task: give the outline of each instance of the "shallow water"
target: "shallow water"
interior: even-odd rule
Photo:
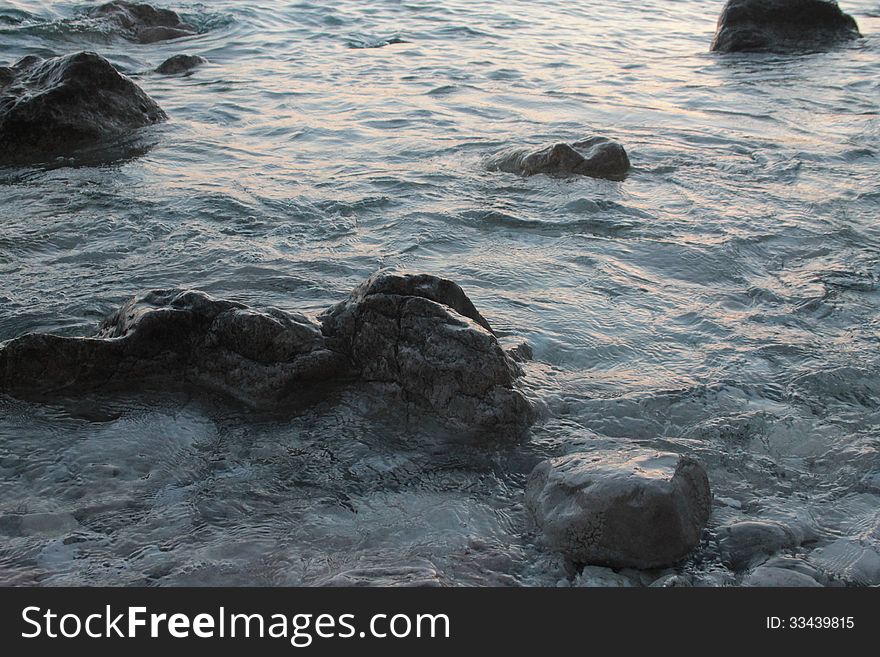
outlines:
[[[41,168],[0,171],[0,341],[31,330],[89,335],[103,316],[137,291],[159,287],[193,287],[251,304],[312,312],[328,306],[381,266],[439,273],[460,283],[501,336],[524,338],[535,348],[523,382],[544,411],[527,445],[510,448],[461,447],[442,434],[400,425],[351,393],[295,417],[261,416],[205,399],[110,399],[37,405],[0,397],[0,582],[76,584],[312,584],[352,568],[409,564],[451,584],[552,585],[571,574],[528,533],[521,503],[524,478],[540,457],[625,440],[698,455],[707,466],[717,502],[705,543],[680,570],[705,583],[736,583],[741,576],[721,566],[711,529],[736,517],[785,520],[807,537],[795,553],[837,582],[880,584],[880,355],[880,223],[880,62],[880,5],[874,0],[846,0],[866,38],[827,54],[719,56],[707,53],[721,1],[579,3],[338,1],[174,4],[201,35],[153,45],[128,44],[73,18],[82,2],[0,2],[1,59],[95,49],[128,73],[171,115],[169,123],[146,130],[113,162],[76,159]],[[605,134],[625,144],[635,168],[624,182],[486,172],[484,159],[503,148],[584,137]],[[148,72],[166,58],[185,51],[211,61],[188,76],[164,77]]]

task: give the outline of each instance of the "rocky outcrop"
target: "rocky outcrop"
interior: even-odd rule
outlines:
[[[405,275],[378,273],[354,290],[348,299],[326,311],[321,317],[324,333],[334,349],[349,354],[362,380],[391,384],[398,392],[403,402],[434,410],[466,428],[520,433],[533,422],[532,407],[513,385],[521,370],[499,345],[490,327],[458,285],[448,280],[426,275]]]
[[[528,176],[542,173],[556,175],[574,174],[600,178],[619,179],[624,178],[630,167],[630,162],[624,147],[617,142],[604,137],[594,136],[571,144],[559,143],[544,147],[537,150],[517,149],[506,151],[492,158],[488,164],[489,170],[500,171]]]
[[[253,405],[266,405],[306,393],[314,384],[346,376],[348,363],[345,356],[327,349],[319,326],[304,316],[271,309],[260,313],[235,302],[216,300],[201,292],[171,290],[150,292],[125,304],[104,322],[95,337],[82,338],[30,333],[5,344],[0,352],[0,386],[10,392],[46,392],[76,394],[92,390],[132,389],[189,385],[220,391]]]
[[[192,70],[208,62],[202,56],[181,54],[170,57],[156,68],[156,72],[165,75],[174,75],[184,73]]]
[[[651,568],[671,565],[681,560],[698,545],[702,531],[710,515],[712,499],[707,475],[701,465],[693,459],[669,453],[624,449],[575,454],[551,459],[538,464],[529,477],[525,495],[526,507],[547,544],[575,562],[613,567]]]
[[[166,114],[150,97],[128,78],[120,73],[103,57],[91,52],[83,52],[44,60],[35,57],[27,57],[0,73],[0,163],[32,161],[46,156],[65,154],[76,148],[119,136],[166,119]]]
[[[112,27],[114,31],[127,40],[140,43],[151,43],[193,35],[197,33],[193,27],[181,21],[179,15],[172,10],[157,8],[145,3],[135,3],[122,0],[115,0],[85,11],[85,15],[91,19],[100,21]]]
[[[861,36],[855,20],[843,12],[834,0],[729,0],[720,15],[711,50],[718,52],[770,52],[781,53],[822,50]]]
[[[14,395],[55,394],[75,395],[95,391],[193,386],[222,393],[258,407],[311,401],[323,387],[356,380],[387,384],[406,405],[431,411],[447,424],[470,430],[521,433],[532,421],[532,408],[513,383],[521,372],[503,350],[485,321],[456,283],[432,276],[382,273],[370,278],[345,300],[321,315],[320,323],[301,314],[271,309],[260,312],[235,302],[214,299],[200,292],[174,290],[154,291],[126,303],[103,323],[95,337],[69,337],[30,333],[0,345],[0,390]]]

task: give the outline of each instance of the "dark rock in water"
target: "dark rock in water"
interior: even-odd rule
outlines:
[[[0,163],[32,161],[48,155],[64,154],[73,149],[132,132],[139,128],[165,120],[167,116],[159,106],[131,80],[117,71],[106,59],[90,51],[42,60],[36,57],[27,57],[0,73]]]
[[[717,52],[768,52],[781,53],[823,50],[838,44],[861,36],[855,20],[843,12],[834,0],[728,0],[719,18],[716,33],[710,49]]]
[[[736,522],[720,527],[717,533],[723,561],[734,570],[741,570],[784,549],[794,547],[800,542],[790,528],[782,523],[762,520]]]
[[[517,149],[502,153],[491,159],[488,165],[489,170],[501,171],[529,176],[537,174],[576,174],[601,178],[622,179],[630,168],[630,163],[627,153],[621,144],[608,138],[596,136],[575,142],[570,145],[566,143],[559,143],[536,150]]]
[[[131,41],[142,43],[152,43],[196,34],[196,30],[191,26],[182,22],[178,14],[171,10],[156,8],[148,4],[127,2],[123,0],[115,0],[85,11],[89,18],[105,21],[117,29],[120,35]]]
[[[173,75],[187,72],[203,64],[207,63],[206,59],[200,56],[181,54],[170,57],[156,68],[156,72],[165,75]]]
[[[488,324],[457,284],[434,276],[378,273],[354,290],[348,299],[326,311],[320,318],[324,333],[332,347],[349,355],[364,380],[391,384],[398,389],[404,402],[431,409],[467,430],[488,430],[519,435],[533,422],[533,411],[530,404],[513,385],[521,371],[502,349]]]
[[[392,385],[406,403],[432,411],[445,423],[475,431],[489,430],[519,434],[533,421],[531,406],[513,384],[520,372],[500,346],[490,328],[458,285],[434,276],[387,274],[373,276],[342,302],[321,315],[322,325],[303,315],[271,309],[261,313],[238,303],[214,299],[200,292],[172,290],[151,292],[126,303],[103,323],[96,336],[88,338],[29,333],[0,345],[0,390],[18,396],[75,395],[93,391],[164,389],[190,386],[220,392],[257,407],[313,401],[327,386],[360,379]]]
[[[808,575],[796,570],[769,566],[760,566],[748,574],[741,583],[745,587],[821,587],[820,583]]]
[[[712,499],[707,475],[701,465],[692,459],[674,454],[626,450],[604,450],[555,458],[539,463],[529,477],[525,495],[526,506],[547,543],[575,562],[613,567],[651,568],[671,565],[681,560],[697,546],[711,511]]]
[[[191,384],[218,391],[254,405],[268,404],[299,394],[320,382],[342,377],[348,372],[347,358],[326,348],[319,326],[304,316],[271,309],[262,314],[235,302],[216,300],[200,292],[171,290],[150,292],[125,304],[104,322],[95,338],[81,338],[30,333],[7,342],[0,351],[0,387],[14,393],[31,391],[73,394],[93,390]]]

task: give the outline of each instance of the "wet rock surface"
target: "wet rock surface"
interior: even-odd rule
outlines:
[[[196,31],[193,27],[183,22],[178,14],[170,9],[158,8],[148,4],[127,2],[122,0],[115,0],[87,10],[85,15],[92,19],[99,20],[108,24],[124,38],[130,41],[146,44],[194,35]]]
[[[175,75],[188,72],[206,63],[206,59],[200,56],[194,55],[180,54],[171,57],[167,59],[155,69],[157,73],[165,75]]]
[[[214,299],[200,291],[158,290],[130,300],[105,321],[95,337],[69,337],[30,333],[0,345],[0,390],[15,394],[81,394],[88,391],[177,386],[193,386],[222,393],[257,407],[308,400],[321,393],[322,387],[356,379],[390,384],[406,403],[435,412],[445,422],[476,430],[523,431],[532,420],[531,407],[513,383],[520,373],[462,290],[453,282],[432,276],[383,273],[373,277],[321,317],[323,325],[301,314],[269,309],[260,312],[235,302]]]
[[[361,379],[390,384],[399,391],[402,401],[433,410],[459,422],[463,428],[520,433],[534,421],[530,404],[513,385],[521,370],[500,346],[490,327],[457,284],[437,277],[422,275],[401,275],[380,273],[372,277],[352,292],[348,299],[331,308],[320,317],[324,332],[333,348],[350,355]]]
[[[861,36],[855,19],[843,12],[834,0],[729,0],[719,18],[716,33],[711,46],[713,52],[773,52],[780,53],[823,50]]]
[[[624,177],[630,168],[630,162],[624,147],[615,141],[599,135],[572,143],[558,143],[535,150],[523,149],[510,150],[493,157],[488,164],[489,170],[500,171],[528,176],[539,174],[564,175],[571,174],[602,178],[619,179]]]
[[[46,59],[30,56],[12,66],[0,70],[0,163],[32,161],[50,155],[65,154],[73,149],[129,133],[140,128],[163,121],[168,118],[162,109],[131,80],[117,71],[106,59],[92,52],[79,53]]]
[[[539,463],[529,477],[525,494],[526,507],[547,544],[575,562],[613,567],[651,568],[671,565],[681,560],[699,544],[702,530],[710,516],[712,499],[707,476],[702,466],[693,459],[674,454],[625,449],[618,450],[600,450],[554,458]]]
[[[717,531],[722,560],[734,570],[740,570],[757,561],[762,560],[784,549],[794,547],[800,543],[800,539],[790,527],[780,522],[766,521],[742,521],[724,525]]]

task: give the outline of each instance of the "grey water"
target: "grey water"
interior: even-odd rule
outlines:
[[[0,1],[0,65],[28,56],[96,50],[137,81],[169,114],[170,122],[142,131],[135,154],[93,162],[73,158],[42,167],[0,169],[0,342],[33,330],[88,336],[106,314],[139,290],[186,286],[257,306],[314,312],[334,303],[380,267],[432,272],[458,281],[504,340],[525,339],[535,350],[522,381],[542,413],[526,444],[509,446],[460,445],[448,436],[398,422],[393,413],[346,394],[290,417],[259,414],[212,400],[176,396],[28,403],[0,396],[0,584],[314,585],[352,569],[410,570],[414,577],[451,585],[553,585],[571,582],[574,573],[530,533],[521,501],[525,478],[538,459],[579,449],[632,442],[698,456],[707,467],[716,502],[704,543],[678,570],[702,584],[737,584],[742,576],[723,567],[712,534],[719,525],[737,518],[785,521],[803,540],[790,554],[841,584],[880,584],[880,46],[880,2],[843,0],[866,37],[827,53],[717,56],[708,52],[721,0],[558,2],[434,0],[166,3],[199,29],[199,35],[151,45],[131,44],[74,18],[87,2]],[[585,137],[603,134],[624,143],[635,168],[623,182],[487,172],[484,160],[503,148]],[[202,55],[210,62],[187,76],[162,77],[149,71],[180,52]]]

